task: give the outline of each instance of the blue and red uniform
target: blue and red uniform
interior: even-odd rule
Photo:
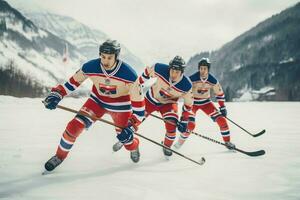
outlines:
[[[171,147],[176,137],[176,125],[178,121],[178,100],[183,97],[184,103],[182,113],[182,118],[188,119],[192,114],[191,110],[193,102],[192,93],[192,84],[188,77],[182,74],[179,80],[175,82],[171,82],[169,72],[168,65],[159,63],[157,63],[151,67],[147,67],[140,78],[139,77],[139,82],[142,84],[151,78],[157,78],[157,80],[145,94],[145,103],[146,117],[153,112],[158,110],[164,119],[173,122],[173,124],[169,123],[165,123],[165,127],[166,131],[165,135],[164,144],[166,146]]]
[[[67,82],[52,89],[52,91],[58,91],[63,97],[71,93],[87,79],[90,79],[93,83],[91,94],[80,110],[82,112],[95,117],[100,118],[105,114],[109,114],[112,118],[114,123],[118,126],[127,127],[129,123],[134,123],[135,126],[139,125],[144,118],[145,112],[145,103],[138,77],[133,69],[127,64],[118,59],[115,67],[111,70],[106,70],[101,64],[101,60],[98,58],[85,63]],[[56,152],[57,157],[62,160],[65,159],[75,142],[77,137],[81,134],[84,129],[88,129],[94,122],[92,119],[78,113],[68,124],[63,134]],[[134,137],[133,140],[126,142],[124,145],[127,150],[132,151],[137,149],[139,142],[138,138]],[[117,135],[118,133],[119,135],[122,129],[116,128]]]
[[[193,115],[190,117],[189,130],[193,131],[195,127],[195,116],[198,110],[202,110],[206,115],[210,116],[212,120],[218,124],[224,142],[230,142],[230,131],[227,122],[225,118],[215,106],[211,100],[210,91],[213,90],[215,96],[220,108],[225,108],[225,96],[221,86],[219,82],[213,75],[209,73],[207,78],[203,79],[200,75],[200,71],[198,71],[189,77],[192,82],[193,86],[193,92],[194,102],[192,110]],[[189,132],[184,132],[186,133],[182,133],[177,143],[183,144],[190,134]]]

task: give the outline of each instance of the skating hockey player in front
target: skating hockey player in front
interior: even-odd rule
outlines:
[[[227,148],[230,149],[234,148],[236,146],[230,142],[230,131],[226,119],[227,111],[225,105],[225,96],[221,86],[218,80],[209,72],[210,70],[211,64],[208,58],[202,58],[198,64],[198,71],[190,76],[193,85],[193,89],[194,104],[192,109],[193,115],[190,120],[189,126],[189,130],[193,131],[195,127],[195,116],[198,110],[202,110],[206,115],[210,116],[212,120],[218,124],[223,140],[225,143]],[[175,148],[179,149],[183,144],[189,136],[191,134],[188,132],[183,132],[174,146]],[[215,107],[210,97],[210,90],[213,90],[219,105],[219,110]]]
[[[107,40],[99,47],[99,58],[89,61],[82,66],[65,84],[59,85],[51,90],[51,92],[44,101],[45,107],[49,109],[55,109],[60,101],[67,95],[76,89],[83,82],[89,78],[93,83],[91,94],[80,110],[80,112],[99,118],[108,113],[112,118],[114,123],[119,126],[124,127],[123,129],[116,128],[117,138],[125,147],[130,152],[130,156],[133,162],[138,162],[140,157],[139,148],[139,140],[133,135],[137,128],[144,118],[145,103],[138,77],[135,72],[130,66],[119,59],[119,56],[121,48],[119,43],[114,40]],[[94,122],[92,119],[78,113],[67,125],[65,130],[62,136],[55,155],[51,159],[46,162],[45,167],[47,171],[52,171],[65,159],[75,142],[78,136],[82,133],[84,129],[88,129]]]

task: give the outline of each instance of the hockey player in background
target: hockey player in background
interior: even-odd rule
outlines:
[[[230,149],[234,148],[236,146],[230,142],[230,131],[226,120],[227,112],[225,105],[225,96],[221,86],[218,80],[209,72],[210,70],[211,64],[208,58],[202,58],[198,64],[198,71],[189,77],[192,82],[193,86],[192,88],[194,100],[194,104],[192,109],[193,115],[190,120],[189,125],[189,130],[193,131],[195,127],[195,116],[198,110],[202,110],[206,115],[210,116],[212,120],[218,124],[223,140],[225,143],[227,148]],[[175,148],[179,149],[190,135],[189,131],[181,133],[181,134],[178,140],[174,146]],[[216,108],[211,100],[210,93],[212,89],[219,105],[219,110]]]
[[[179,131],[186,132],[188,128],[188,121],[192,113],[191,111],[193,102],[192,93],[192,84],[188,77],[183,74],[186,66],[184,60],[178,55],[169,62],[169,65],[165,64],[157,63],[150,67],[146,67],[143,73],[139,78],[140,85],[144,83],[151,78],[157,78],[157,80],[145,94],[145,105],[146,117],[153,112],[158,110],[164,119],[169,121],[172,123],[165,122],[165,128],[166,130],[163,145],[170,148],[172,145],[176,137],[176,132],[177,126]],[[182,116],[180,122],[178,119],[178,99],[183,97],[184,103],[182,111]],[[163,152],[165,156],[171,156],[173,152],[166,148],[163,148]],[[122,147],[122,143],[116,143],[113,148],[115,152]]]
[[[55,109],[60,101],[66,96],[75,90],[83,82],[89,78],[93,83],[91,95],[79,111],[94,117],[100,118],[105,114],[109,114],[112,118],[114,123],[118,126],[125,127],[122,129],[116,128],[117,138],[125,147],[130,152],[130,156],[133,162],[138,162],[140,157],[139,148],[139,140],[133,135],[137,128],[144,118],[145,103],[139,81],[135,71],[126,63],[119,59],[119,56],[121,48],[119,43],[114,40],[107,40],[99,47],[99,58],[87,62],[64,84],[54,87],[44,101],[46,109]],[[67,156],[78,136],[82,133],[84,129],[88,129],[94,122],[92,119],[78,113],[67,125],[63,133],[55,155],[45,163],[45,168],[48,172],[54,170]]]

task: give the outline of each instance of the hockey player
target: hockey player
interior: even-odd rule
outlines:
[[[133,162],[138,162],[140,157],[139,148],[139,140],[133,135],[138,126],[144,118],[145,102],[139,82],[138,77],[133,69],[127,64],[118,58],[121,50],[120,44],[114,40],[107,40],[99,47],[99,58],[87,62],[64,84],[53,88],[44,101],[45,107],[49,109],[55,109],[59,102],[67,95],[74,91],[83,82],[89,78],[93,83],[91,94],[80,110],[80,112],[96,117],[100,118],[105,114],[109,114],[112,118],[115,124],[124,128],[122,129],[116,128],[117,136],[118,139],[130,153],[131,158]],[[62,136],[55,155],[51,159],[46,162],[45,167],[46,171],[51,171],[57,167],[67,156],[77,138],[84,129],[88,129],[94,122],[92,119],[78,113],[67,125],[65,130]]]
[[[211,64],[208,58],[202,58],[198,64],[198,71],[190,76],[193,85],[193,89],[194,104],[192,109],[193,115],[190,120],[189,126],[189,130],[193,131],[195,127],[195,115],[199,109],[209,116],[210,116],[212,120],[218,124],[223,140],[225,143],[227,148],[230,149],[234,148],[236,146],[230,142],[230,133],[229,128],[227,122],[225,118],[227,115],[227,111],[225,105],[225,96],[221,86],[219,82],[213,75],[209,73]],[[175,148],[179,149],[190,135],[189,131],[181,133],[181,134],[178,140],[174,146]],[[210,90],[213,90],[219,105],[219,110],[215,107],[211,100],[210,95]]]
[[[147,67],[143,73],[139,78],[140,85],[144,83],[151,78],[157,78],[157,80],[145,94],[145,105],[146,117],[150,115],[152,112],[157,111],[161,114],[164,119],[169,121],[172,123],[165,123],[165,127],[166,131],[164,140],[162,144],[167,147],[171,147],[176,137],[176,127],[179,131],[183,132],[187,131],[188,121],[192,113],[191,111],[193,102],[192,93],[192,84],[188,77],[183,74],[186,66],[184,60],[180,56],[176,56],[175,58],[170,61],[169,65],[165,64],[157,63],[151,67]],[[178,105],[177,103],[179,98],[184,98],[184,105],[183,107],[181,121],[178,121]],[[166,148],[163,148],[163,152],[165,156],[171,156],[173,152]],[[113,148],[115,152],[120,148],[122,144],[116,143]]]
[[[163,118],[169,121],[174,123],[172,124],[165,121],[165,127],[166,131],[164,140],[162,144],[170,148],[172,145],[176,137],[176,127],[181,132],[187,131],[188,127],[188,121],[192,115],[191,109],[193,104],[192,87],[191,80],[183,74],[186,66],[185,61],[179,56],[175,56],[169,63],[169,65],[158,63],[155,64],[151,67],[147,67],[143,73],[139,78],[139,82],[143,84],[151,78],[157,78],[157,80],[145,94],[145,105],[146,117],[150,115],[153,111],[159,111]],[[178,119],[178,99],[183,97],[184,103],[182,110],[182,116],[180,122]],[[165,156],[171,156],[173,152],[166,148],[163,148],[163,152]]]

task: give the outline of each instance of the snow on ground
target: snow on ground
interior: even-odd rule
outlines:
[[[300,175],[300,134],[297,126],[300,122],[300,103],[277,102],[227,103],[229,116],[236,121],[253,132],[257,132],[265,128],[267,132],[258,138],[252,138],[231,124],[232,134],[232,141],[239,147],[246,150],[252,150],[265,149],[267,153],[262,157],[253,158],[237,153],[228,152],[224,147],[192,135],[179,152],[199,161],[202,155],[207,159],[205,165],[200,166],[174,155],[168,162],[164,159],[161,148],[140,138],[141,161],[136,164],[132,163],[127,152],[123,149],[117,153],[112,153],[112,144],[116,141],[113,128],[108,125],[98,122],[80,136],[68,157],[56,170],[53,174],[42,176],[44,162],[50,158],[54,153],[66,124],[75,115],[59,109],[52,111],[44,109],[40,99],[18,98],[0,96],[0,199],[114,199],[146,200],[171,199],[182,199],[186,200],[205,199],[221,200],[226,199],[273,199],[300,199]],[[162,121],[149,117],[140,128],[139,133],[160,142],[164,134]],[[199,112],[197,120],[197,132],[219,140],[218,128],[209,119]],[[66,98],[61,104],[78,109],[85,99]]]

